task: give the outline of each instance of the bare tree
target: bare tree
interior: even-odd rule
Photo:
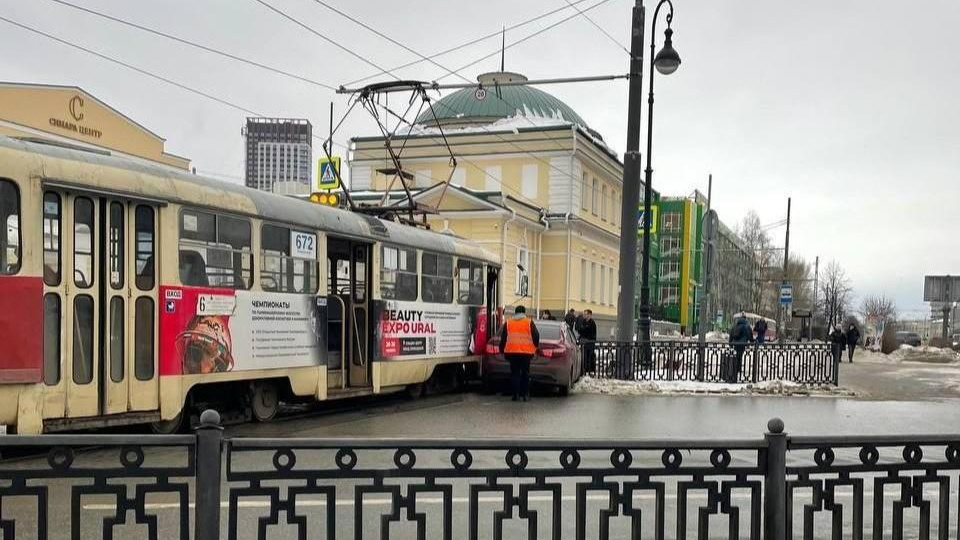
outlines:
[[[861,303],[860,312],[865,320],[873,320],[885,323],[895,321],[898,315],[898,311],[895,303],[893,299],[883,294],[866,296]]]
[[[824,316],[828,329],[842,322],[849,306],[853,289],[844,269],[837,261],[832,261],[826,265],[820,280],[820,309]]]
[[[773,309],[770,277],[768,269],[775,266],[777,253],[772,249],[772,242],[770,236],[764,228],[756,211],[750,210],[744,217],[737,227],[737,235],[742,239],[745,248],[749,250],[756,258],[755,275],[751,277],[751,303],[750,310],[759,314],[769,314]]]

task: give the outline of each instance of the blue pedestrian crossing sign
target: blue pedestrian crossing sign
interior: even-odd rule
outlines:
[[[325,190],[334,190],[340,188],[340,165],[341,161],[340,157],[335,156],[331,158],[325,157],[318,159],[318,165],[316,178],[313,192]]]
[[[651,206],[651,211],[652,219],[650,225],[650,230],[651,234],[657,234],[658,214],[658,206],[655,206]],[[638,237],[644,235],[644,221],[645,213],[642,205],[638,210],[637,216],[638,222]]]

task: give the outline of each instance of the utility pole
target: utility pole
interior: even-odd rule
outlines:
[[[788,275],[790,230],[791,208],[791,200],[788,196],[784,255],[783,266],[782,285],[781,290],[787,283]],[[779,302],[777,313],[777,325],[778,343],[785,343],[786,331],[786,304]],[[778,302],[780,295],[778,291]]]
[[[638,234],[638,212],[640,199],[641,165],[641,155],[639,150],[641,127],[643,54],[645,13],[642,0],[636,0],[632,12],[632,34],[630,52],[630,69],[627,120],[627,141],[624,163],[620,242],[619,290],[617,318],[617,340],[632,342],[636,318],[636,269]],[[644,220],[649,222],[653,216],[644,216]],[[649,245],[649,240],[645,239],[645,246]]]
[[[816,256],[815,261],[815,275],[814,279],[813,302],[811,309],[811,314],[808,332],[808,339],[812,341],[813,333],[813,325],[815,321],[818,302],[818,287],[819,265],[819,256]]]
[[[707,207],[703,217],[702,230],[703,237],[702,242],[702,251],[703,257],[701,271],[701,287],[700,308],[698,318],[699,343],[704,344],[709,310],[710,290],[712,271],[714,239],[714,225],[711,214],[712,198],[712,173],[708,176]]]

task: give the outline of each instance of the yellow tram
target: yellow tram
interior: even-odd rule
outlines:
[[[239,411],[260,421],[272,420],[283,400],[324,400],[401,390],[440,378],[454,380],[476,374],[499,299],[497,259],[475,244],[458,238],[206,178],[136,159],[49,143],[0,137],[0,246],[0,423],[22,434],[147,422],[163,433],[182,428],[199,407]]]

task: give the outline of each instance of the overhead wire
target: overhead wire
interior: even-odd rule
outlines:
[[[628,48],[604,29],[588,15],[577,7],[569,0],[565,0],[565,2],[579,12],[586,20],[604,35],[612,42],[621,49],[628,55],[631,54]]]
[[[502,29],[465,42],[430,55],[427,58],[433,59],[457,51],[475,44],[501,35],[501,33],[523,27],[548,17],[558,12],[566,10],[570,6],[562,6],[512,25],[507,26]],[[389,73],[386,71],[381,71],[347,83],[344,86],[350,86]],[[403,64],[393,68],[393,71],[407,68],[421,63],[427,60],[422,58],[417,60]],[[588,0],[574,0],[573,5],[580,4]]]
[[[36,34],[61,44],[78,50],[151,78],[176,87],[188,92],[259,118],[264,118],[267,116],[247,107],[216,96],[209,93],[157,74],[126,62],[83,46],[63,39],[43,31],[0,15],[0,20],[29,32]],[[350,147],[341,143],[332,142],[337,146],[349,151]],[[311,135],[315,140],[325,141],[323,137],[316,135]],[[371,158],[372,154],[360,153]]]
[[[302,22],[294,17],[270,4],[264,0],[253,0],[282,17],[313,34],[323,40],[367,64],[389,75],[396,77],[391,70],[386,69],[373,62],[364,56],[357,53]]]
[[[337,90],[334,86],[319,81],[246,58],[165,32],[83,6],[78,5],[64,0],[50,0],[50,1],[82,12],[161,37],[214,54],[269,71],[281,75],[330,90]]]
[[[380,37],[414,54],[444,70],[450,75],[456,76],[467,82],[472,82],[456,70],[452,70],[393,38],[348,14],[331,6],[323,0],[312,0],[317,4],[321,5]],[[481,127],[486,132],[494,135],[501,140],[509,144],[570,179],[574,183],[580,185],[582,190],[585,186],[581,178],[575,178],[572,173],[561,169],[551,163],[532,153],[497,133]],[[499,90],[492,93],[496,98],[517,110],[520,110],[516,105],[503,98]],[[546,138],[552,141],[558,149],[565,150],[563,143],[545,133]],[[581,15],[587,17],[585,11],[578,8],[570,0],[566,0],[569,6],[574,8]],[[512,44],[520,43],[543,32],[542,30],[523,38]],[[389,111],[401,121],[406,121],[405,115],[397,115],[394,111]],[[538,127],[535,122],[523,115],[520,115],[534,127]],[[587,8],[587,10],[594,8],[609,0],[603,0]],[[437,104],[451,110],[442,100],[438,100]],[[569,17],[547,28],[552,28],[573,17]],[[614,193],[610,193],[611,207],[614,200]],[[504,186],[503,182],[492,177],[495,181]],[[445,135],[443,142],[449,148]],[[537,201],[524,197],[531,202],[537,203]],[[504,46],[503,50],[509,47]]]
[[[258,117],[264,117],[260,113],[205,92],[72,42],[66,41],[51,34],[0,16],[0,20],[68,46],[79,50],[208,99]],[[228,53],[167,33],[73,4],[64,0],[50,0],[60,4],[72,8],[137,29],[257,67],[329,89],[333,88],[332,86]],[[330,9],[399,46],[419,56],[426,61],[430,59],[408,47],[320,0],[314,1]],[[261,0],[255,1],[329,42],[329,39],[282,11]],[[506,188],[510,189],[528,201],[536,204],[538,202],[507,186],[470,160],[463,160]],[[568,17],[563,20],[511,44],[512,46],[527,40],[572,18]],[[525,150],[527,154],[565,174],[578,183],[583,184],[579,179],[574,179],[571,174],[561,170],[539,157]],[[357,53],[338,45],[342,49],[379,69],[377,65],[361,57]],[[546,14],[512,26],[516,28],[560,10],[554,10]],[[453,71],[435,62],[431,62],[451,74]],[[602,0],[586,9],[593,8],[609,0]],[[519,149],[519,146],[496,134],[502,140],[509,142]],[[334,142],[339,147],[350,150],[348,146]],[[574,4],[584,1],[580,0],[571,4],[568,0],[568,4],[576,9]],[[468,80],[460,74],[456,73],[461,79]],[[319,140],[326,140],[317,136],[313,137]],[[577,9],[580,15],[585,11]],[[390,73],[387,69],[382,73]]]

